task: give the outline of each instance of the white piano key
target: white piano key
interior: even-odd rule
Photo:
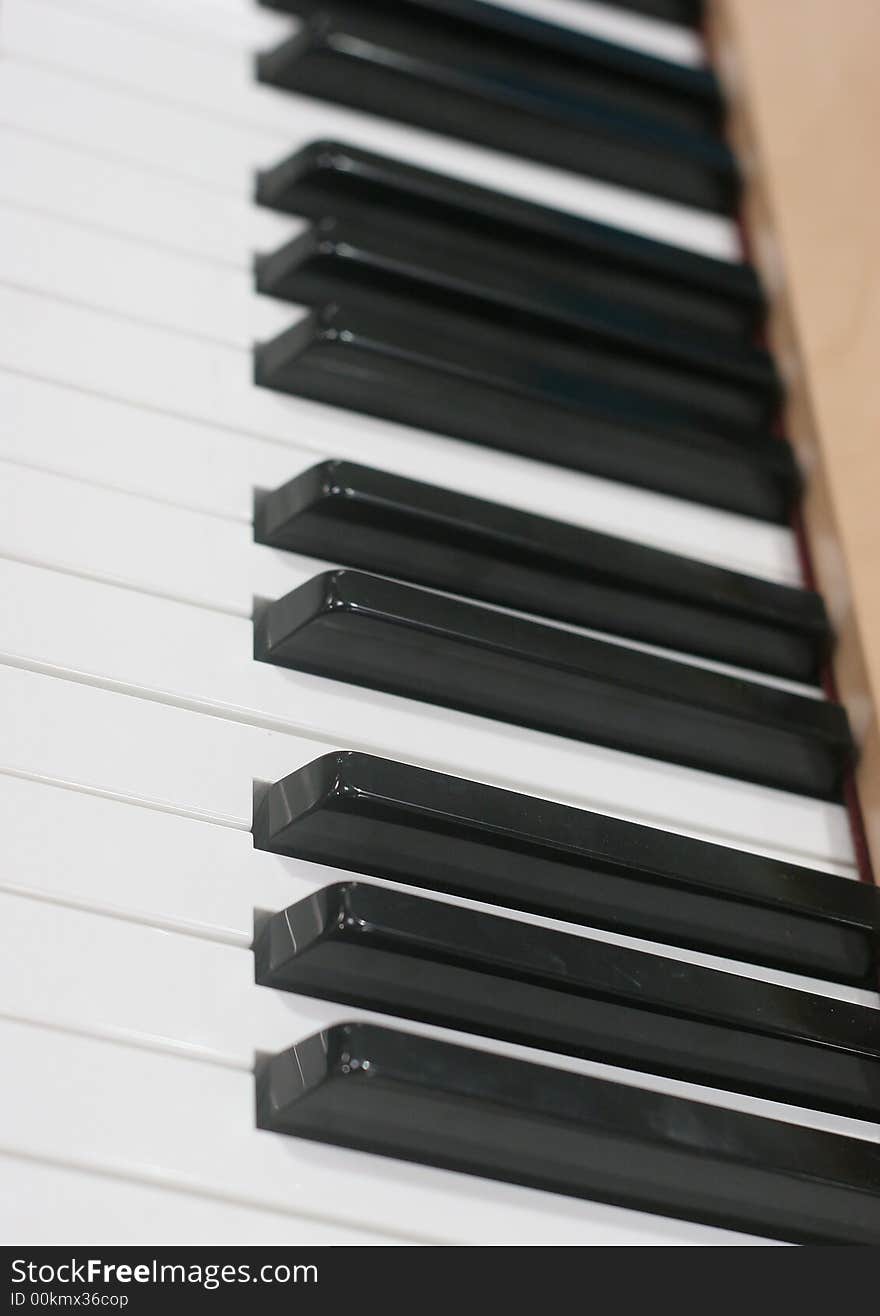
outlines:
[[[221,266],[181,253],[160,250],[130,239],[75,225],[63,220],[0,204],[0,282],[152,325],[247,350],[255,339],[271,338],[283,331],[297,315],[297,309],[254,293],[247,248],[240,248],[237,268]]]
[[[6,605],[0,624],[0,654],[6,663],[90,683],[224,719],[324,743],[343,737],[347,746],[649,822],[805,856],[805,861],[854,859],[845,809],[839,805],[611,750],[377,692],[254,661],[250,621],[19,563],[0,561],[0,586]],[[14,751],[31,743],[26,730],[9,738]]]
[[[112,22],[112,13],[73,4],[56,5],[42,0],[9,0],[5,6],[1,45],[6,54],[72,72],[81,77],[111,86],[118,85],[127,93],[144,93],[156,99],[212,113],[219,120],[277,126],[284,118],[275,100],[253,85],[253,71],[247,41],[230,49],[206,42],[195,45],[181,41],[175,32],[141,23],[133,26]],[[287,29],[294,31],[298,21],[290,18]]]
[[[340,879],[332,868],[255,849],[248,831],[43,782],[6,776],[0,784],[7,859],[0,874],[0,890],[29,895],[35,900],[81,908],[246,949],[252,941],[254,909],[276,912],[312,888]]]
[[[164,1054],[219,1070],[251,1073],[258,1055],[282,1050],[301,1038],[348,1020],[381,1024],[562,1069],[774,1118],[791,1123],[880,1142],[879,1124],[576,1057],[257,985],[252,952],[112,919],[94,913],[50,906],[21,897],[0,895],[0,909],[13,948],[0,961],[0,1016],[37,1027]]]
[[[244,1072],[9,1021],[0,1021],[0,1046],[11,1072],[29,1074],[32,1084],[0,1086],[0,1149],[81,1169],[174,1188],[335,1225],[371,1227],[409,1241],[436,1242],[563,1244],[661,1243],[750,1244],[760,1241],[748,1236],[415,1165],[257,1130],[254,1126],[253,1078]]]
[[[326,745],[241,723],[204,716],[191,710],[107,691],[97,686],[57,679],[19,668],[0,666],[0,678],[7,733],[0,743],[0,771],[30,779],[60,783],[88,792],[249,831],[252,817],[253,780],[272,781],[309,762],[326,749],[345,745]]]
[[[0,199],[31,215],[41,214],[86,226],[101,235],[115,234],[238,269],[247,268],[251,250],[272,250],[295,235],[302,221],[252,205],[246,197],[217,192],[207,198],[203,189],[187,180],[156,176],[145,178],[143,166],[117,160],[109,161],[99,154],[43,140],[17,128],[0,127]],[[103,264],[89,272],[98,275]]]
[[[178,1247],[185,1246],[379,1246],[402,1245],[402,1240],[364,1228],[346,1227],[237,1204],[210,1197],[55,1164],[5,1155],[0,1156],[0,1232],[6,1246],[24,1248],[52,1246],[69,1248],[118,1246]]]
[[[86,911],[246,949],[251,945],[255,910],[275,912],[334,881],[355,880],[426,896],[424,889],[254,849],[248,834],[237,829],[47,783],[8,777],[3,784],[8,825],[4,826],[5,865],[0,877],[0,891],[37,901]],[[812,978],[622,934],[513,910],[433,891],[429,898],[604,942],[877,1008],[880,1001],[876,992]]]
[[[796,546],[791,530],[695,504],[468,444],[407,430],[413,441],[384,447],[378,436],[388,431],[382,422],[357,416],[345,427],[343,411],[332,413],[339,423],[322,448],[293,447],[153,412],[37,379],[0,370],[0,454],[6,459],[169,503],[251,523],[254,488],[272,489],[323,458],[347,456],[460,491],[518,507],[789,584],[801,583]]]
[[[261,7],[256,0],[190,0],[183,6],[175,0],[151,0],[148,6],[132,6],[129,0],[38,0],[49,8],[60,8],[102,21],[131,27],[135,30],[171,35],[180,42],[241,50],[257,43],[282,41],[290,28],[290,19],[283,14]],[[674,35],[680,36],[680,28]]]
[[[0,895],[0,908],[10,949],[0,960],[0,1014],[55,1029],[131,1044],[249,1072],[258,1053],[281,1050],[299,1038],[344,1019],[349,1008],[256,985],[251,950],[13,895]]]
[[[8,0],[0,46],[6,57],[0,88],[0,122],[82,147],[87,147],[242,197],[250,193],[254,168],[275,163],[285,154],[310,141],[330,136],[416,164],[727,260],[741,259],[736,225],[728,219],[592,179],[547,167],[315,100],[254,84],[249,59],[224,52],[202,52],[195,63],[187,46],[52,10],[52,23],[40,21],[46,10],[28,0]],[[172,90],[176,83],[180,95],[194,97],[198,103],[174,100]]]
[[[56,144],[97,153],[109,161],[140,168],[145,176],[145,205],[151,175],[198,185],[204,194],[206,213],[212,196],[221,195],[240,201],[251,195],[254,167],[277,162],[295,141],[296,131],[272,133],[258,127],[218,121],[209,114],[202,114],[157,100],[127,96],[119,89],[55,67],[16,57],[6,52],[0,28],[0,52],[3,74],[0,84],[0,123]]]

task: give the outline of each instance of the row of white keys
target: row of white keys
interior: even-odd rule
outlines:
[[[372,1229],[419,1239],[701,1242],[739,1242],[737,1236],[586,1203],[572,1203],[521,1190],[282,1139],[254,1130],[251,1074],[241,1072],[253,1044],[289,1041],[285,1027],[269,1034],[256,1016],[277,1006],[276,994],[255,988],[245,947],[254,907],[276,908],[330,873],[253,850],[244,830],[250,806],[242,785],[249,774],[273,776],[295,764],[291,742],[264,732],[16,670],[3,672],[4,703],[19,714],[9,741],[32,752],[18,762],[23,771],[65,773],[67,789],[9,777],[2,793],[9,847],[6,876],[16,882],[18,899],[5,907],[19,962],[8,961],[2,987],[3,1011],[32,1022],[0,1025],[6,1062],[30,1081],[0,1096],[2,1146],[44,1164],[48,1175],[73,1161],[98,1201],[106,1181],[124,1194],[168,1187],[272,1211],[270,1239],[339,1241],[368,1218]],[[237,1071],[216,1063],[133,1051],[126,1042],[173,1051],[210,1044],[210,1028],[235,1030]],[[136,807],[100,795],[102,788],[161,803],[163,808]],[[199,1213],[187,1196],[181,1226],[190,1240]],[[218,1226],[213,1218],[199,1227],[214,1241]],[[233,821],[238,827],[210,823],[184,813]],[[277,1217],[293,1211],[288,1234]],[[321,746],[300,745],[304,760]],[[290,1018],[291,1037],[306,1019]],[[94,907],[114,916],[93,921]],[[93,1241],[101,1231],[90,1226],[84,1240]],[[229,1032],[213,1045],[231,1047]],[[20,901],[23,889],[41,900]],[[175,925],[190,935],[168,935]]]
[[[0,561],[0,587],[6,604],[0,623],[0,659],[5,663],[101,685],[231,720],[321,741],[343,736],[349,746],[453,773],[652,822],[676,830],[698,830],[729,843],[778,848],[814,864],[854,861],[846,814],[840,805],[649,759],[375,691],[365,694],[359,687],[253,660],[253,628],[251,620],[16,561]]]
[[[261,409],[249,388],[238,411],[222,387],[206,413],[192,404],[197,389],[166,392],[176,368],[185,378],[197,355],[181,337],[162,355],[158,336],[105,315],[11,293],[6,309],[22,316],[25,344],[11,343],[3,383],[25,410],[41,373],[40,403],[69,428],[100,415],[108,424],[85,450],[96,481],[198,507],[197,482],[171,489],[173,466],[144,461],[135,441],[117,439],[116,464],[101,470],[100,453],[129,422],[169,444],[186,434],[184,468],[219,439],[230,457],[216,481],[228,502],[209,508],[236,525],[227,560],[238,616],[223,616],[64,575],[84,565],[58,555],[53,573],[19,564],[4,574],[11,605],[4,640],[11,665],[0,670],[13,721],[2,801],[15,821],[5,912],[18,955],[1,971],[4,1054],[35,1086],[2,1095],[3,1145],[52,1175],[72,1174],[138,1194],[172,1186],[182,1201],[290,1216],[295,1231],[370,1227],[404,1237],[568,1241],[734,1241],[737,1236],[280,1138],[253,1129],[253,1048],[276,1047],[351,1012],[254,987],[247,943],[254,907],[277,908],[332,875],[325,870],[253,851],[248,834],[251,780],[280,777],[327,748],[355,722],[354,744],[486,779],[536,789],[581,803],[610,798],[624,816],[673,818],[681,826],[737,839],[745,816],[747,845],[786,848],[793,827],[839,871],[853,871],[841,810],[731,783],[605,754],[558,742],[369,696],[374,712],[328,683],[277,682],[277,706],[251,697],[241,601],[259,579],[281,588],[302,565],[258,550],[246,538],[252,485],[279,481],[254,474],[322,455],[350,455],[405,470],[403,452],[414,440],[470,491],[464,446],[357,419],[370,453],[323,442],[344,423],[307,404]],[[193,179],[177,214],[183,217],[200,183],[223,189],[230,231],[265,232],[275,217],[253,224],[220,176],[222,135],[241,177],[299,109],[301,137],[336,134],[425,161],[450,148],[439,140],[244,86],[221,107],[219,91],[233,54],[173,56],[155,13],[157,38],[87,17],[119,6],[73,0],[45,42],[47,4],[13,2],[11,71],[59,94],[49,112],[32,96],[8,111],[17,124]],[[575,208],[606,215],[627,196],[493,157],[511,191],[553,183]],[[24,508],[63,509],[64,487],[19,471],[11,486]],[[134,271],[137,302],[111,308],[143,320],[151,278],[176,296],[180,288],[146,258]],[[89,87],[96,47],[128,84],[109,93]],[[52,445],[38,451],[9,436],[14,460],[64,462],[57,431]],[[230,370],[231,357],[199,355],[198,387]],[[691,231],[696,244],[729,240],[723,225],[698,216]],[[649,202],[636,221],[649,229],[676,219],[675,208]],[[492,154],[464,149],[463,173],[482,181]],[[474,458],[521,470],[523,488],[534,473],[531,464],[479,452]],[[51,235],[74,263],[93,259],[57,227]],[[170,208],[146,241],[174,246]],[[160,77],[169,103],[145,116],[145,101]],[[196,336],[226,320],[213,301],[212,322],[177,323]],[[129,365],[140,354],[159,369],[160,387]],[[131,226],[130,191],[121,191],[114,223]],[[532,759],[525,771],[508,775],[514,743]],[[211,572],[199,603],[224,607]],[[101,502],[103,516],[131,514],[132,501]],[[238,119],[210,133],[202,110]],[[33,990],[23,990],[37,963],[53,971]],[[298,449],[284,448],[294,424],[310,430]],[[207,285],[188,269],[193,310]],[[254,303],[229,301],[240,328]],[[89,290],[54,285],[53,296],[89,297]],[[14,199],[38,211],[46,198],[24,192]],[[213,258],[235,271],[235,259],[217,243]],[[777,805],[788,808],[784,830],[768,822]],[[88,518],[94,490],[71,500]],[[112,128],[100,121],[111,106],[122,107]],[[603,482],[570,478],[600,496]],[[56,62],[63,74],[40,70],[30,61]],[[104,383],[92,367],[107,350]],[[195,165],[189,152],[201,142],[206,152]],[[148,574],[126,584],[150,589]],[[110,692],[111,684],[148,699]],[[157,963],[165,976],[151,991]]]
[[[149,342],[139,338],[120,341],[122,331],[119,325],[85,312],[81,313],[72,308],[60,307],[51,300],[38,302],[38,312],[32,317],[33,335],[18,333],[11,345],[11,356],[19,369],[33,361],[25,352],[32,345],[37,360],[57,343],[58,351],[52,358],[60,363],[59,368],[67,368],[77,355],[68,345],[75,343],[81,354],[85,343],[92,347],[91,353],[86,352],[86,370],[74,378],[81,388],[107,374],[108,360],[112,366],[138,361],[145,363],[147,379],[141,382],[147,386],[154,386],[159,352],[166,349],[167,378],[172,388],[178,387],[180,376],[179,351],[169,350],[166,338],[159,342],[156,333]],[[31,650],[25,655],[19,650],[10,650],[14,658],[45,663],[48,659]],[[18,312],[18,326],[24,317],[22,302],[32,309],[39,299],[19,299],[12,309]],[[92,671],[88,673],[100,679],[125,680],[124,676]],[[238,400],[242,417],[246,415],[247,401],[254,399],[246,395]],[[212,372],[212,362],[203,360],[203,382]],[[227,376],[220,364],[213,373],[223,379]],[[100,350],[94,351],[91,338],[103,333],[97,342]],[[286,407],[290,405],[288,399],[269,399]],[[219,406],[217,415],[225,415],[230,408]],[[136,334],[146,331],[133,325],[132,332]],[[830,857],[848,859],[838,851]],[[746,840],[752,836],[750,824],[746,830]],[[327,414],[322,408],[313,408],[315,412]],[[114,380],[121,372],[113,368]],[[204,391],[196,390],[200,399]],[[716,823],[712,820],[709,825],[713,829]],[[116,358],[108,357],[115,350]],[[22,341],[26,350],[22,356]],[[185,342],[183,347],[194,346]],[[199,347],[211,348],[200,343]],[[181,697],[179,690],[174,697]]]
[[[72,340],[79,342],[80,338],[77,333],[71,332],[77,327],[74,325],[67,324],[69,325],[63,327],[70,330]],[[63,312],[57,308],[53,308],[55,312],[55,320],[57,320],[63,316]],[[24,656],[29,657],[38,662],[44,662],[47,660],[44,658],[34,658],[34,653]],[[155,357],[155,353],[151,353],[149,356],[150,362],[150,366],[154,366]],[[13,650],[13,658],[21,658],[22,655]],[[46,336],[41,336],[41,346],[45,346]],[[112,676],[112,678],[108,678],[105,675],[105,679],[122,679],[120,678],[116,678],[116,676]],[[132,345],[132,343],[129,343],[129,346],[137,346],[137,342]],[[97,675],[93,671],[91,675]],[[288,400],[279,400],[284,402]],[[134,355],[138,355],[135,352]],[[51,325],[49,327],[51,330]],[[140,344],[143,346],[143,343]],[[839,855],[836,856],[839,858]]]
[[[253,170],[312,140],[331,137],[471,181],[730,260],[738,259],[739,245],[735,226],[728,219],[360,113],[254,83],[251,49],[229,50],[180,42],[173,34],[148,32],[66,5],[62,8],[41,0],[7,0],[0,40],[6,63],[0,90],[0,122],[107,153],[244,197],[250,193]]]
[[[181,378],[187,379],[195,358],[187,358],[181,372],[179,354],[184,350],[201,350],[199,384],[215,379],[227,381],[228,371],[210,355],[214,345],[169,343],[166,336],[155,333],[145,340],[142,326],[121,326],[109,319],[55,304],[53,300],[10,296],[19,329],[8,346],[11,363],[21,370],[50,356],[59,371],[69,370],[72,363],[78,368],[67,380],[81,387],[98,386],[107,373],[109,363],[115,384],[127,366],[140,361],[146,378],[136,376],[139,386],[147,389],[148,402],[156,407],[167,401],[164,392],[155,393],[156,375],[161,372],[161,353],[164,348],[166,365],[165,379],[178,406],[202,405],[206,390],[201,387],[190,391],[182,403],[177,396]],[[237,398],[238,413],[244,422],[256,398],[249,384]],[[216,419],[229,414],[229,395],[221,398],[214,412]],[[13,650],[13,657],[45,662],[46,658]],[[31,312],[29,324],[33,333],[20,333],[26,309]],[[287,399],[262,399],[286,408],[299,405]],[[90,675],[125,681],[124,677],[91,671]],[[327,409],[311,408],[326,419]],[[848,859],[837,852],[830,857]],[[80,354],[72,350],[69,344],[75,344]],[[752,837],[748,827],[744,839]],[[411,431],[400,432],[410,438]],[[393,459],[389,464],[400,469]],[[282,413],[289,419],[289,410]]]

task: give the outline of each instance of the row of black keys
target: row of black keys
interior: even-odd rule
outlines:
[[[752,342],[764,308],[753,270],[697,255],[339,144],[318,142],[259,177],[258,198],[263,204],[314,220],[308,232],[256,264],[259,291],[313,307],[312,312],[255,353],[255,378],[262,385],[760,518],[786,522],[800,486],[792,449],[774,433],[781,391],[770,356]]]
[[[317,144],[260,179],[260,200],[318,221],[306,236],[257,266],[261,290],[311,304],[340,300],[257,352],[258,382],[761,516],[784,519],[797,485],[789,450],[770,436],[780,389],[766,357],[749,342],[761,311],[754,275],[333,144]],[[353,884],[328,888],[261,925],[255,946],[260,983],[561,1052],[864,1118],[876,1118],[880,1071],[869,1010],[388,890]],[[381,1029],[344,1025],[264,1062],[257,1081],[262,1126],[562,1191],[797,1239],[880,1240],[880,1159],[867,1145]],[[254,819],[258,846],[363,873],[851,983],[872,981],[880,922],[876,892],[828,876],[360,755],[325,758],[261,793]],[[646,655],[358,571],[323,574],[256,615],[257,658],[574,737],[819,795],[838,796],[852,750],[841,709]],[[827,624],[818,599],[353,465],[328,462],[257,502],[257,534],[263,541],[507,606],[700,652],[787,675],[814,677],[827,650]],[[718,121],[705,86],[593,42],[573,41],[459,0],[379,0],[369,5],[331,4],[292,42],[262,62],[263,75],[282,84],[548,159],[547,119],[567,120],[549,143],[557,162],[637,182],[648,130],[664,188],[717,188],[696,133]],[[477,71],[467,62],[482,25],[493,54]],[[597,96],[616,117],[601,125]]]
[[[254,655],[259,660],[579,740],[822,798],[840,799],[854,753],[845,711],[838,705],[660,657],[376,575],[343,569],[319,573],[278,601],[257,607]],[[395,547],[395,525],[367,507],[363,525],[357,523],[357,501],[331,496],[292,514],[290,535],[277,537],[332,557],[357,556],[361,541],[372,555]],[[330,465],[330,482],[338,474],[384,480],[378,473]],[[326,465],[295,482],[322,491]],[[455,547],[440,546],[435,556],[439,565],[459,561]],[[343,533],[334,541],[334,504],[342,503]],[[302,535],[294,534],[301,516]]]
[[[329,100],[578,173],[587,174],[703,208],[731,212],[736,208],[740,182],[736,163],[721,134],[723,105],[716,79],[707,69],[684,67],[478,0],[267,0],[271,6],[303,17],[297,33],[258,60],[258,77],[271,85]]]
[[[258,983],[548,1050],[875,1121],[880,1111],[880,1051],[874,1010],[388,889],[352,883],[331,886],[260,923],[255,944]],[[559,1191],[800,1241],[880,1242],[880,1152],[871,1144],[372,1026],[341,1025],[264,1062],[258,1074],[258,1118],[263,1127]],[[832,976],[867,978],[876,968],[880,902],[876,890],[822,874],[364,755],[336,753],[261,791],[255,813],[255,843],[261,848],[532,912],[554,915]]]
[[[314,337],[315,315],[256,352],[258,380],[410,420],[412,408],[463,409],[475,441],[491,443],[523,425],[534,457],[561,433],[557,417],[546,413],[538,431],[527,426],[528,400],[504,389],[475,399],[484,381],[473,364],[468,376],[433,373],[439,342],[459,352],[476,350],[464,328],[495,344],[500,326],[416,296],[408,297],[409,322],[388,308],[387,266],[402,259],[411,283],[426,280],[413,266],[428,224],[447,236],[449,253],[477,244],[469,259],[488,306],[507,307],[510,281],[488,278],[505,234],[519,250],[521,300],[552,232],[576,235],[574,246],[605,281],[606,338],[614,336],[618,285],[635,327],[618,350],[624,365],[639,334],[647,351],[680,351],[692,305],[737,312],[743,319],[702,335],[716,368],[749,374],[755,350],[744,344],[745,324],[755,316],[754,275],[346,148],[317,143],[260,180],[260,195],[287,210],[319,214],[329,203],[386,247],[373,277],[350,275],[362,247],[306,241],[304,261],[284,253],[261,264],[260,287],[282,294],[319,296],[322,279],[335,291],[344,281],[363,321],[394,320],[402,336],[397,350],[386,353],[382,338],[335,327]],[[838,798],[852,755],[846,717],[838,707],[727,678],[409,589],[350,575],[321,578],[263,612],[257,628],[257,657],[550,731],[819,796]],[[323,467],[266,498],[257,509],[257,534],[265,542],[515,608],[799,679],[815,680],[828,651],[828,623],[818,598],[411,482],[348,465]],[[648,456],[644,482],[691,480],[708,450],[690,442],[666,451],[655,435],[585,436],[582,413],[568,412],[591,464]],[[788,447],[770,436],[712,450],[713,481],[725,466],[751,483],[750,454],[791,459]],[[556,356],[574,349],[548,332],[539,340],[548,360],[524,365],[557,387]],[[550,323],[560,296],[545,288],[544,324]],[[692,328],[682,352],[694,367],[698,350]],[[638,372],[621,395],[639,407]],[[462,334],[444,338],[444,317],[461,320]],[[496,371],[520,367],[503,352]],[[335,639],[346,632],[345,664]],[[657,304],[645,312],[643,285]]]

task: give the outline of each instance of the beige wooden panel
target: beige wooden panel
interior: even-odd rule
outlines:
[[[880,2],[876,0],[711,0],[707,31],[711,52],[731,99],[730,133],[746,175],[745,221],[753,255],[764,277],[772,305],[770,337],[789,386],[788,428],[808,479],[803,519],[819,587],[826,596],[839,634],[834,673],[862,748],[858,785],[875,872],[880,872],[880,351]]]

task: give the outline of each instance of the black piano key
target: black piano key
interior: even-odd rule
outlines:
[[[779,585],[582,528],[348,462],[328,461],[310,468],[280,488],[257,498],[254,535],[258,542],[552,618],[799,680],[815,680],[829,649],[829,626],[821,598],[813,592]]]
[[[303,20],[294,35],[258,58],[257,71],[261,82],[343,104],[558,167],[606,179],[700,207],[732,213],[738,201],[739,177],[734,158],[717,133],[721,104],[714,78],[703,71],[688,69],[578,34],[570,34],[487,5],[467,4],[467,19],[418,6],[372,7],[331,3]]]
[[[663,368],[652,371],[595,346],[575,346],[435,307],[411,306],[405,315],[384,307],[330,305],[305,315],[289,330],[255,349],[256,384],[460,438],[766,519],[785,521],[798,489],[798,474],[790,447],[763,431],[722,422],[709,408],[709,401],[690,378],[684,387]]]
[[[633,935],[820,978],[874,987],[880,946],[880,893],[875,887],[769,858],[357,752],[337,752],[325,755],[263,790],[255,808],[253,832],[255,847],[359,873]]]
[[[873,1009],[671,959],[379,887],[353,883],[332,885],[269,917],[255,941],[256,980],[259,984],[525,1045],[868,1120],[880,1116],[880,1015]]]
[[[408,356],[419,352],[433,370],[476,375],[489,387],[512,389],[514,368],[521,370],[520,390],[581,407],[589,414],[616,414],[641,418],[653,431],[678,433],[697,444],[705,436],[778,451],[780,445],[769,429],[779,400],[771,378],[762,376],[763,389],[706,369],[688,369],[674,357],[675,347],[650,346],[637,330],[612,323],[609,315],[602,330],[597,323],[592,332],[550,334],[546,321],[520,324],[500,309],[493,318],[469,313],[470,307],[446,306],[416,297],[364,296],[363,292],[340,302],[332,297],[325,299],[330,319],[321,316],[308,338],[322,341],[327,332],[374,340],[386,355],[395,344],[407,345]],[[332,291],[343,292],[341,279]]]
[[[740,425],[771,425],[782,399],[779,381],[769,354],[759,348],[671,327],[669,323],[594,296],[583,297],[559,281],[541,283],[530,266],[488,253],[484,242],[449,233],[443,226],[411,223],[391,227],[386,221],[325,217],[274,253],[256,260],[258,292],[312,306],[339,301],[373,307],[382,301],[403,312],[416,303],[430,316],[432,306],[442,306],[487,321],[487,333],[493,323],[564,340],[616,355],[634,388],[650,388],[652,375],[662,372],[653,386],[666,394],[675,379],[682,399],[700,398],[707,413]]]
[[[254,629],[256,659],[535,729],[824,798],[838,799],[853,752],[846,714],[840,706],[695,667],[360,572],[340,570],[320,574],[257,614]]]
[[[378,222],[397,231],[442,229],[471,243],[480,242],[487,266],[502,261],[509,267],[527,269],[534,283],[566,287],[571,297],[593,297],[693,331],[694,335],[752,335],[764,315],[764,298],[752,266],[715,259],[420,168],[349,145],[318,140],[257,176],[256,197],[261,205],[318,220],[329,213],[356,222]]]
[[[603,0],[603,5],[635,11],[649,17],[658,18],[684,26],[697,26],[702,19],[704,0]],[[326,6],[326,0],[257,0],[263,7],[291,14],[308,15],[318,12]],[[371,0],[388,8],[396,4],[406,5],[409,0]],[[442,7],[444,0],[418,0],[424,5]]]
[[[877,1244],[880,1240],[880,1150],[869,1142],[819,1131],[384,1028],[359,1023],[336,1025],[265,1061],[257,1071],[257,1123],[264,1129],[551,1191],[796,1242]]]
[[[596,98],[623,113],[639,113],[679,127],[710,132],[719,130],[723,117],[723,101],[718,80],[710,67],[691,67],[518,10],[480,0],[350,0],[282,0],[278,7],[304,18],[332,16],[335,20],[365,20],[358,33],[428,52],[437,59],[464,52],[468,65],[531,88],[541,83],[559,99]]]

